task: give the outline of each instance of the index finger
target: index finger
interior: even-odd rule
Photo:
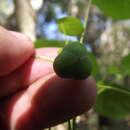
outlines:
[[[21,65],[32,55],[34,51],[33,47],[33,43],[27,38],[22,34],[14,32],[9,31],[5,29],[2,27],[0,27],[0,76],[3,76],[13,71],[19,67]]]

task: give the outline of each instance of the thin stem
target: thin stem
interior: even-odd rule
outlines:
[[[51,130],[51,127],[49,127],[48,130]]]
[[[66,31],[63,24],[61,24],[61,26],[63,30],[65,38],[65,45],[69,43],[66,33]]]
[[[76,118],[77,117],[73,118],[72,122],[72,126],[73,126],[72,130],[76,130]]]
[[[87,28],[88,19],[91,5],[92,1],[93,0],[89,0],[88,3],[88,5],[85,17],[84,29],[84,33],[83,31],[82,35],[80,39],[80,43],[83,43],[85,35],[85,32]]]
[[[65,36],[65,45],[67,45],[69,43],[66,33]]]
[[[54,62],[54,60],[55,59],[44,56],[35,56],[35,58],[48,61],[50,62]]]
[[[68,120],[68,130],[72,130],[71,127],[71,120]]]

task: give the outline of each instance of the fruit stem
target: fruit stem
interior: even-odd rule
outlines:
[[[54,62],[54,60],[55,59],[44,56],[34,56],[35,58],[48,61],[50,62]]]
[[[61,26],[63,30],[65,38],[65,44],[66,46],[69,42],[66,34],[66,31],[63,24],[61,24]]]
[[[71,120],[68,120],[68,130],[72,130],[71,127]]]
[[[65,45],[67,45],[69,43],[66,33],[65,36]]]
[[[76,130],[76,118],[77,117],[73,118],[72,123],[73,129],[71,130]]]
[[[83,44],[84,40],[85,34],[87,27],[89,14],[92,1],[93,0],[89,0],[88,2],[88,6],[86,12],[84,26],[84,33],[83,31],[82,35],[80,39],[80,43]]]

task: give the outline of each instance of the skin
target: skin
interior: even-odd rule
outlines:
[[[57,76],[54,72],[53,67],[53,63],[33,58],[34,55],[42,56],[42,55],[54,58],[56,57],[58,48],[43,48],[35,50],[31,41],[23,35],[16,32],[12,32],[0,27],[0,89],[1,87],[0,94],[0,129],[9,130],[38,130],[52,126],[65,121],[74,117],[87,111],[92,107],[95,102],[96,96],[96,85],[94,80],[90,77],[85,80],[78,80],[64,79]]]

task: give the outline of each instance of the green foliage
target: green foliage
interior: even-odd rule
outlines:
[[[109,65],[107,71],[107,73],[117,75],[115,74],[120,74],[121,72],[119,67],[114,65]]]
[[[121,61],[121,71],[124,77],[125,76],[130,75],[130,54],[128,54],[128,55],[123,57]]]
[[[82,22],[78,19],[73,17],[66,17],[62,18],[57,21],[58,23],[58,27],[60,32],[64,33],[65,35],[76,36],[81,36],[81,34],[82,34],[84,30]]]
[[[63,78],[69,78],[73,79],[82,80],[86,79],[91,73],[92,71],[92,67],[91,62],[87,54],[87,51],[84,45],[77,42],[76,43],[72,43],[68,44],[64,47],[62,52],[57,56],[53,64],[53,67],[55,71],[57,74],[58,75]]]
[[[105,14],[111,17],[116,20],[120,20],[129,19],[130,17],[130,12],[129,14],[130,10],[130,0],[93,0],[93,4],[97,5]]]
[[[130,54],[129,54],[126,56],[122,57],[121,62],[119,66],[113,65],[109,65],[107,71],[108,74],[118,75],[118,74],[124,77],[129,76],[130,76]]]
[[[35,48],[48,47],[64,47],[65,43],[65,41],[51,40],[46,40],[42,38],[40,39],[38,39],[35,43]]]
[[[101,85],[98,85],[98,94],[96,103],[95,108],[98,113],[104,116],[106,116],[113,119],[121,119],[128,115],[130,115],[130,91],[126,89],[119,87],[107,86],[103,85],[99,84]]]

